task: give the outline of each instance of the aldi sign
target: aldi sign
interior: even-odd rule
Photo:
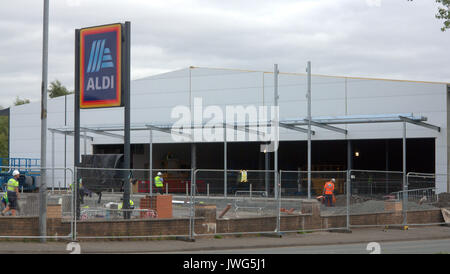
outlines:
[[[79,39],[80,43],[79,48],[79,78],[80,100],[80,108],[89,108],[118,107],[122,106],[122,47],[122,24],[115,24],[81,29]]]

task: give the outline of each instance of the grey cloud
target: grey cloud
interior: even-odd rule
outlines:
[[[274,63],[278,63],[282,71],[303,72],[307,60],[313,61],[313,72],[322,74],[411,79],[416,80],[449,81],[450,67],[448,63],[447,50],[450,40],[448,33],[442,33],[439,29],[442,22],[435,19],[436,5],[433,1],[394,1],[382,0],[380,7],[370,7],[365,0],[302,0],[264,1],[258,0],[198,1],[90,0],[58,0],[50,3],[49,82],[57,79],[73,90],[74,48],[74,29],[89,26],[128,20],[132,22],[132,78],[140,78],[151,74],[183,68],[190,65],[265,70],[271,70]],[[0,11],[0,32],[4,38],[0,40],[0,85],[2,89],[0,105],[10,105],[17,95],[38,100],[40,96],[41,57],[42,43],[42,1],[3,1]]]

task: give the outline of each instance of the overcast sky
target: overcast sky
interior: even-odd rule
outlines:
[[[274,62],[278,64],[281,72],[304,72],[307,60],[312,62],[313,73],[346,76],[380,77],[385,78],[450,82],[450,31],[441,32],[442,21],[435,19],[437,5],[434,0],[417,0],[410,2],[403,0],[280,0],[274,1],[252,0],[160,0],[50,0],[49,41],[49,82],[58,79],[69,89],[73,89],[74,67],[74,30],[78,28],[127,21],[131,21],[132,80],[164,72],[194,66],[234,68],[272,71]],[[39,102],[42,68],[42,32],[43,0],[2,0],[0,4],[0,106],[11,106],[17,96]]]

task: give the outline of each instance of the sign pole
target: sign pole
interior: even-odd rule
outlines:
[[[78,172],[76,168],[80,166],[80,104],[80,83],[79,79],[80,75],[80,60],[79,56],[80,50],[80,30],[76,28],[75,33],[75,85],[74,108],[74,161],[75,173],[74,180],[75,178],[74,186],[78,191],[79,187],[79,176]],[[76,206],[76,219],[80,219],[80,201],[78,195],[74,198]],[[73,189],[74,193],[76,193]]]
[[[130,22],[125,22],[125,24],[120,23],[89,27],[76,30],[75,44],[75,92],[74,113],[75,117],[74,126],[75,135],[74,146],[74,164],[75,170],[81,166],[80,159],[80,109],[93,108],[118,107],[124,107],[124,168],[129,171],[130,165],[130,40]],[[130,186],[131,172],[126,172],[123,176],[123,187],[124,191],[123,200],[124,218],[129,219]],[[77,206],[77,220],[80,216],[80,197],[76,196]],[[80,174],[76,174],[76,188],[79,189]],[[88,183],[88,179],[83,183]]]
[[[47,204],[47,196],[46,169],[47,137],[47,82],[48,74],[47,76],[48,68],[48,42],[49,4],[49,0],[44,0],[43,37],[42,73],[41,96],[41,168],[40,172],[41,180],[39,191],[40,196],[39,197],[40,202],[39,217],[39,230],[41,238],[41,242],[46,243],[46,238]]]
[[[125,176],[123,202],[124,208],[127,209],[124,215],[124,219],[130,219],[130,213],[128,210],[130,208],[130,180],[132,176],[130,168],[130,22],[126,20],[124,29],[125,41],[125,51],[123,55],[125,68],[124,79],[124,168],[128,169]]]

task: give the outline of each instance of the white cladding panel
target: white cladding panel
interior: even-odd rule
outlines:
[[[441,132],[409,124],[407,126],[407,138],[426,137],[436,138],[436,171],[447,172],[448,159],[447,128],[447,84],[319,76],[312,76],[312,116],[368,115],[402,113],[427,116],[429,123],[441,127]],[[271,106],[274,101],[274,81],[272,72],[251,72],[221,69],[194,68],[185,69],[132,81],[131,108],[131,123],[173,123],[178,120],[170,117],[175,106],[183,106],[188,109],[194,109],[194,102],[201,100],[201,107],[197,104],[195,111],[203,110],[209,106],[217,106],[225,112],[226,106]],[[20,106],[11,107],[10,146],[11,157],[21,157],[40,158],[40,101]],[[306,97],[307,81],[306,75],[280,73],[278,83],[280,114],[280,119],[290,119],[307,117],[307,101]],[[349,130],[348,136],[335,132],[313,127],[316,132],[312,140],[399,138],[402,138],[402,123],[380,124],[335,125]],[[65,112],[67,116],[67,125],[73,128],[73,95],[48,100],[48,128],[64,128]],[[123,108],[96,109],[81,110],[81,126],[94,126],[123,125]],[[64,135],[55,134],[55,166],[62,167],[64,162]],[[124,142],[119,139],[87,133],[95,139],[88,142],[87,149],[91,154],[92,144],[112,144]],[[303,133],[280,129],[280,140],[306,140],[307,135]],[[131,133],[131,143],[149,143],[149,131],[136,131]],[[73,166],[73,137],[67,136],[66,166]],[[153,132],[153,143],[169,143],[174,141],[168,133]],[[51,132],[47,136],[47,163],[51,166]],[[84,151],[83,139],[80,150]],[[439,188],[444,189],[444,183]]]

